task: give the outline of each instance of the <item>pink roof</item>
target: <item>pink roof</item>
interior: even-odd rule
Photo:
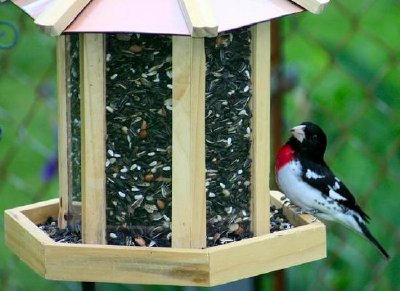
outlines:
[[[92,0],[82,11],[64,32],[128,32],[173,34],[190,35],[177,0]],[[301,12],[303,9],[289,1],[285,0],[213,0],[212,3],[220,32],[280,17],[286,15]],[[21,8],[33,18],[35,19],[55,0],[12,0],[15,4]]]

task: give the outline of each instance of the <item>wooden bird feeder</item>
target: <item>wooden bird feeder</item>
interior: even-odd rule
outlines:
[[[28,13],[43,30],[57,37],[60,198],[7,210],[5,214],[6,244],[40,276],[55,280],[207,286],[213,286],[323,258],[326,254],[325,226],[308,215],[298,215],[291,209],[282,205],[282,194],[269,189],[270,144],[270,27],[269,20],[308,9],[316,13],[321,12],[328,1],[316,0],[251,0],[243,1],[227,0],[101,1],[79,0],[12,0]],[[67,228],[81,233],[82,243],[56,242],[37,226],[47,221],[50,216],[57,221],[60,229]],[[270,203],[283,209],[294,228],[269,233]]]

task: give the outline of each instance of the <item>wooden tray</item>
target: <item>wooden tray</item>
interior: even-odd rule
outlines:
[[[284,206],[284,212],[295,228],[276,232],[219,246],[201,249],[135,247],[91,244],[71,244],[54,242],[48,235],[36,226],[51,217],[58,218],[58,198],[46,201],[11,209],[5,211],[5,242],[13,251],[17,255],[42,277],[53,280],[103,282],[125,283],[132,284],[150,284],[200,286],[213,286],[277,270],[312,261],[326,257],[326,239],[325,226],[310,215],[303,214],[299,215],[295,213],[294,209]],[[282,207],[281,192],[271,191],[271,203],[278,207]]]

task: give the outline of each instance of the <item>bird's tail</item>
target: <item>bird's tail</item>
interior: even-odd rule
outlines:
[[[383,247],[378,241],[371,233],[364,222],[360,221],[357,218],[356,220],[363,234],[371,243],[375,245],[380,252],[384,257],[387,260],[391,259],[389,255]]]

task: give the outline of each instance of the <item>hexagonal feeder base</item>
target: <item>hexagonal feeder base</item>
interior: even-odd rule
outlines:
[[[308,262],[326,257],[326,240],[325,227],[320,221],[313,221],[313,215],[298,215],[290,208],[284,206],[284,212],[295,228],[204,249],[154,248],[125,246],[72,244],[54,242],[48,235],[36,226],[51,217],[58,217],[58,199],[51,200],[7,210],[5,214],[5,239],[8,246],[25,262],[34,270],[44,278],[54,280],[148,284],[199,286],[213,286]],[[281,193],[271,190],[271,203],[278,207],[282,206]]]

